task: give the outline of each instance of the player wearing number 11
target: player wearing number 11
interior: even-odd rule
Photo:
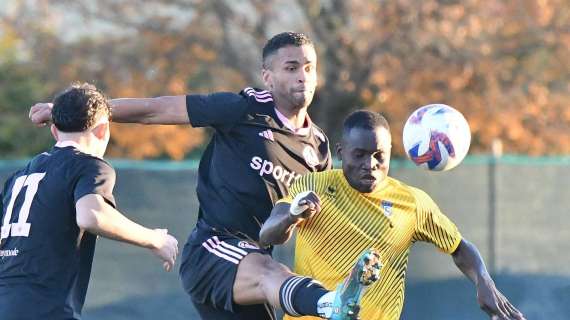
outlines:
[[[167,272],[172,268],[178,251],[176,240],[163,229],[148,229],[128,219],[115,209],[115,200],[112,193],[115,181],[115,171],[102,157],[106,149],[110,134],[109,127],[110,106],[107,100],[93,85],[78,84],[72,86],[56,97],[52,112],[52,134],[58,142],[50,151],[37,155],[23,168],[10,177],[4,185],[0,206],[1,220],[0,255],[0,319],[5,320],[28,319],[79,319],[89,281],[95,245],[96,234],[147,248],[161,259]]]

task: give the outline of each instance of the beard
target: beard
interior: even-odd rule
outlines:
[[[291,101],[294,106],[295,107],[300,109],[301,108],[308,107],[311,103],[313,99],[314,95],[314,90],[312,91],[301,91],[303,92],[295,91],[291,92]]]

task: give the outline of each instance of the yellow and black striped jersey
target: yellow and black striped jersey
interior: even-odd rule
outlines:
[[[312,277],[321,282],[327,289],[332,290],[347,276],[359,255],[367,248],[375,248],[380,252],[383,265],[380,281],[370,287],[362,300],[361,318],[368,320],[398,320],[403,307],[405,274],[411,245],[417,241],[433,242],[442,252],[453,253],[461,241],[461,236],[455,224],[448,219],[426,193],[390,177],[386,178],[375,192],[368,194],[361,193],[351,187],[346,180],[341,169],[322,172],[308,174],[297,180],[290,189],[289,196],[279,201],[290,203],[297,194],[310,190],[315,191],[321,199],[322,211],[299,225],[295,255],[295,272]]]

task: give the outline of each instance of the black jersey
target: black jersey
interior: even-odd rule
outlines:
[[[309,172],[322,171],[330,168],[332,164],[328,140],[321,129],[312,124],[306,135],[296,134],[278,118],[271,93],[247,87],[240,94],[228,93],[216,93],[208,95],[188,95],[186,99],[187,109],[191,124],[195,127],[211,126],[216,130],[200,161],[197,193],[200,205],[199,219],[220,231],[257,240],[261,224],[267,219],[275,202],[286,195],[289,187],[295,179]]]
[[[76,222],[75,203],[83,196],[89,194],[100,194],[109,204],[116,206],[112,193],[115,181],[115,173],[112,167],[104,160],[82,153],[72,146],[54,148],[33,158],[26,167],[18,171],[7,180],[2,191],[2,208],[0,254],[0,319],[78,319],[83,305],[90,276],[96,237],[88,232],[81,232]]]

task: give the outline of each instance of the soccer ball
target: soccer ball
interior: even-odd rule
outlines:
[[[469,125],[463,115],[455,109],[445,104],[431,104],[421,107],[413,112],[406,122],[403,132],[403,143],[407,156],[418,166],[431,171],[444,171],[449,170],[455,167],[463,160],[467,153],[470,146],[471,137]]]

